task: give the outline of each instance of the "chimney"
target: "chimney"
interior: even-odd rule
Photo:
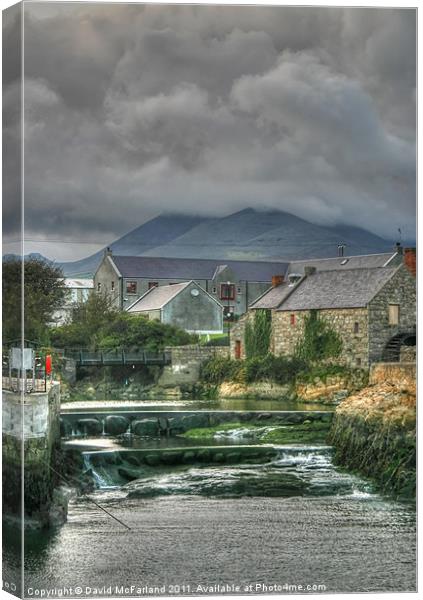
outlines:
[[[309,276],[315,273],[316,271],[316,267],[312,266],[305,266],[304,269],[304,274],[305,276]]]
[[[112,256],[112,251],[111,247],[108,246],[105,250],[104,252],[104,256]]]
[[[284,280],[284,276],[282,275],[273,275],[272,278],[272,287],[277,287],[282,284]]]
[[[410,272],[415,278],[416,276],[416,248],[405,248],[403,252],[404,256],[403,260],[405,265]]]
[[[338,257],[343,257],[345,253],[345,251],[346,245],[343,243],[339,243],[337,247],[338,251]]]
[[[396,242],[394,249],[394,251],[398,254],[402,255],[403,253],[403,249],[400,242]]]

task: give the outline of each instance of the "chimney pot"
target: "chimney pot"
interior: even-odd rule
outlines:
[[[105,257],[106,256],[112,256],[112,251],[111,247],[107,246],[104,252]]]
[[[284,280],[284,276],[282,275],[273,275],[272,278],[272,287],[277,287],[282,284]]]

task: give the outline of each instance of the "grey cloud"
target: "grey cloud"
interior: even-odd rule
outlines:
[[[102,5],[77,4],[61,8],[57,5],[37,14],[37,3],[27,4],[25,81],[27,226],[34,234],[93,239],[111,240],[164,209],[219,215],[248,206],[276,207],[324,223],[344,222],[368,227],[379,234],[393,236],[397,226],[407,226],[412,236],[415,214],[415,11],[365,9]]]

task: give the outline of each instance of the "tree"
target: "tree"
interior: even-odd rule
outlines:
[[[122,348],[143,348],[153,351],[162,351],[166,346],[179,345],[184,345],[198,342],[198,336],[192,335],[174,326],[164,324],[155,320],[150,321],[142,316],[137,316],[116,310],[108,296],[92,293],[86,302],[77,306],[73,313],[72,322],[51,331],[51,338],[54,345],[61,348],[88,348],[95,350]]]
[[[85,302],[79,302],[73,309],[71,322],[56,328],[51,331],[51,339],[54,346],[61,348],[90,348],[95,349],[101,336],[101,330],[108,324],[114,322],[118,315],[117,309],[113,307],[113,303],[109,296],[92,292]]]
[[[38,259],[29,259],[24,261],[24,283],[22,295],[22,261],[18,259],[13,259],[3,263],[3,337],[4,341],[18,339],[22,336],[22,322],[21,318],[22,302],[24,303],[24,311],[23,334],[26,339],[47,343],[49,338],[48,323],[52,321],[54,312],[62,306],[66,295],[63,279],[63,274],[60,268]]]
[[[315,363],[339,356],[342,349],[342,341],[337,333],[333,330],[328,322],[317,315],[317,311],[312,310],[309,315],[305,317],[304,324],[304,333],[297,345],[295,353],[297,357],[311,363]]]

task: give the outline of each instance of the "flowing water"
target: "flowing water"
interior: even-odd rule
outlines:
[[[96,440],[85,440],[84,460],[98,487],[89,497],[79,497],[71,501],[67,523],[53,532],[28,532],[25,545],[26,595],[33,597],[41,590],[50,590],[53,598],[71,587],[78,596],[134,596],[218,593],[262,593],[415,591],[415,512],[412,504],[399,503],[376,493],[369,482],[334,466],[331,446],[279,446],[273,459],[263,463],[213,466],[185,466],[151,469],[140,478],[124,485],[116,480],[104,464],[97,466],[90,446]],[[251,433],[241,429],[216,435],[218,444],[243,443]],[[102,439],[99,445],[109,452],[127,446],[120,441]],[[8,548],[6,569],[13,570],[18,560],[18,552]],[[123,523],[126,527],[104,512],[89,499],[98,503]]]

